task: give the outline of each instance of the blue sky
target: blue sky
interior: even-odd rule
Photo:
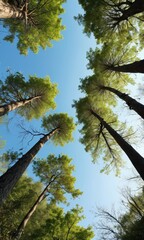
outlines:
[[[64,6],[65,10],[65,14],[62,16],[64,25],[66,26],[66,30],[62,32],[64,38],[58,42],[53,42],[53,48],[47,48],[44,52],[41,48],[38,54],[34,54],[29,52],[28,56],[21,56],[16,48],[16,42],[12,44],[3,41],[2,37],[6,30],[1,27],[0,48],[0,77],[3,81],[6,75],[6,70],[9,69],[13,72],[18,71],[22,72],[27,77],[35,74],[39,77],[50,76],[52,82],[58,83],[59,94],[56,99],[57,105],[55,112],[66,112],[71,116],[73,116],[76,123],[75,113],[75,109],[72,108],[73,99],[78,99],[81,95],[78,89],[78,86],[81,78],[91,73],[86,68],[87,61],[86,58],[86,51],[88,51],[90,47],[95,48],[96,44],[93,37],[89,38],[82,33],[82,27],[72,18],[82,11],[76,0],[69,0]],[[76,187],[85,193],[77,200],[71,202],[72,207],[77,203],[84,207],[84,212],[86,219],[81,223],[85,225],[93,224],[95,220],[93,212],[96,208],[96,206],[102,206],[111,208],[112,203],[118,208],[120,200],[120,190],[123,186],[128,184],[126,180],[122,180],[122,177],[115,177],[113,173],[111,173],[107,176],[99,173],[101,165],[101,158],[98,164],[93,164],[91,156],[84,151],[84,146],[79,143],[80,133],[79,135],[78,127],[74,134],[74,142],[69,144],[62,148],[60,147],[55,147],[50,143],[45,145],[38,155],[40,157],[46,156],[50,153],[60,154],[61,153],[68,154],[69,157],[73,158],[73,164],[75,165]],[[18,124],[23,120],[12,112],[9,116],[10,122],[0,126],[2,138],[6,140],[6,145],[2,152],[8,149],[12,149],[16,150],[23,148],[24,153],[29,149],[31,145],[28,145],[26,138],[22,143],[20,134],[21,130],[18,128]],[[35,120],[25,124],[27,127],[32,126],[38,129],[40,128],[41,120],[37,121]],[[126,171],[122,169],[124,178],[127,174]],[[125,169],[132,167],[129,164]],[[29,174],[31,174],[31,169],[29,169]],[[32,143],[39,139],[35,139]]]

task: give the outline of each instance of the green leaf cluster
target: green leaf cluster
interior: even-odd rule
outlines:
[[[61,31],[64,30],[60,16],[64,11],[62,4],[66,1],[64,0],[59,0],[61,1],[53,0],[54,1],[46,0],[48,1],[42,0],[38,1],[34,0],[28,2],[28,22],[29,23],[25,24],[25,19],[14,19],[12,18],[3,20],[3,27],[8,29],[9,31],[9,35],[5,36],[4,40],[8,41],[12,43],[16,37],[17,41],[17,47],[21,54],[27,55],[28,53],[28,49],[29,49],[35,53],[37,53],[40,47],[44,49],[47,47],[51,47],[52,45],[52,40],[56,40],[56,41],[62,38]]]
[[[49,132],[53,130],[51,129],[55,129],[58,128],[58,131],[53,135],[52,140],[55,145],[59,145],[63,146],[70,141],[73,141],[73,137],[72,134],[75,129],[75,125],[72,117],[69,117],[67,113],[58,113],[51,115],[51,114],[48,116],[44,116],[42,120],[42,126],[45,130]]]
[[[76,107],[77,115],[80,124],[81,123],[82,123],[82,127],[80,131],[82,135],[81,142],[85,145],[85,149],[87,152],[90,151],[92,155],[93,161],[94,163],[99,160],[102,156],[104,164],[100,172],[104,172],[107,174],[111,171],[109,170],[114,170],[117,176],[118,175],[119,175],[121,167],[125,164],[121,156],[121,152],[115,141],[107,131],[102,125],[98,119],[91,114],[90,110],[93,109],[109,124],[114,128],[118,130],[121,134],[125,128],[125,124],[121,124],[118,120],[118,119],[117,115],[113,113],[113,111],[109,108],[103,103],[104,104],[99,105],[94,102],[90,101],[89,97],[85,97],[76,102],[75,102],[74,106]],[[127,132],[128,136],[129,134],[130,128]]]
[[[76,178],[72,176],[73,170],[74,172],[74,167],[71,163],[72,159],[65,155],[61,155],[58,157],[52,154],[47,157],[47,159],[40,159],[34,162],[34,171],[35,175],[39,177],[41,181],[42,182],[46,185],[50,184],[49,185],[47,192],[48,190],[48,201],[65,202],[66,202],[66,199],[65,194],[68,193],[72,195],[73,197],[77,197],[81,194],[80,190],[76,189],[75,189],[74,185],[76,180]]]
[[[71,240],[75,239],[78,240],[89,240],[93,239],[94,235],[92,228],[90,226],[86,228],[87,227],[80,227],[79,223],[84,217],[82,214],[82,208],[78,206],[76,206],[76,207],[72,209],[65,213],[64,212],[61,208],[55,207],[51,210],[45,225],[43,227],[39,233],[38,234],[37,230],[33,236],[33,239],[40,240],[51,240],[55,239],[64,240],[68,239]],[[36,235],[39,234],[38,236]]]
[[[16,109],[16,112],[30,121],[33,117],[37,119],[44,115],[48,110],[53,109],[57,106],[56,105],[54,99],[58,93],[57,86],[58,85],[51,82],[49,77],[39,78],[35,76],[30,76],[28,81],[26,81],[24,77],[21,73],[18,72],[14,74],[10,74],[6,79],[4,83],[1,83],[0,92],[0,103],[1,105],[6,104],[10,104],[14,102],[18,102],[26,100],[27,100],[31,98],[33,99],[28,103]]]
[[[119,36],[119,42],[123,45],[127,45],[131,43],[131,42],[135,42],[138,46],[139,42],[139,35],[140,37],[139,30],[141,28],[143,20],[143,11],[142,11],[138,14],[135,15],[137,16],[131,16],[127,19],[120,21],[118,20],[120,19],[122,15],[124,10],[127,10],[134,1],[127,1],[123,2],[123,0],[114,0],[116,1],[110,0],[101,0],[103,1],[95,0],[96,1],[90,0],[87,1],[83,0],[79,0],[79,2],[82,6],[84,10],[84,14],[79,14],[76,18],[78,22],[84,26],[84,32],[88,34],[89,36],[92,32],[93,33],[98,43],[108,43],[109,41],[110,45],[116,37]],[[142,41],[141,42],[143,45]]]

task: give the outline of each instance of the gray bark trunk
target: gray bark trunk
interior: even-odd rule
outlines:
[[[138,172],[143,180],[144,180],[144,158],[129,144],[118,134],[115,130],[100,117],[97,113],[92,110],[91,109],[91,114],[97,118],[100,121],[110,134],[115,140],[125,153],[128,157],[132,163],[135,168]]]
[[[29,151],[25,154],[9,169],[0,177],[0,205],[4,201],[11,192],[13,188],[26,169],[29,165],[35,156],[38,152],[49,139],[60,129],[58,128],[56,128],[51,131],[51,132],[47,134],[38,141]]]
[[[1,19],[14,18],[22,18],[23,16],[21,11],[17,8],[16,7],[4,2],[1,0],[0,1],[0,17]]]
[[[8,113],[9,112],[14,110],[22,106],[24,106],[29,103],[36,99],[42,97],[40,96],[35,96],[37,97],[33,97],[19,101],[15,102],[12,102],[8,104],[0,105],[0,116],[2,116]]]

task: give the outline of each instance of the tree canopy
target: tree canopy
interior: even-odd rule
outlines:
[[[92,108],[97,109],[98,114],[103,118],[115,128],[121,129],[121,132],[123,132],[124,127],[123,123],[120,128],[120,122],[119,122],[117,117],[112,111],[112,110],[103,103],[102,102],[95,104],[88,99],[88,97],[85,97],[74,103],[74,105],[76,108],[78,120],[83,125],[80,131],[82,135],[81,142],[85,145],[85,149],[86,151],[90,151],[92,153],[93,161],[94,163],[98,160],[100,156],[102,156],[104,163],[103,169],[100,171],[107,173],[109,173],[110,169],[115,169],[117,175],[118,174],[119,174],[120,169],[123,164],[124,164],[122,160],[121,153],[119,148],[117,148],[115,140],[114,140],[103,126],[100,121],[93,116],[90,111]]]
[[[71,163],[72,159],[65,155],[59,155],[59,158],[54,155],[50,154],[47,158],[48,159],[39,159],[35,161],[33,167],[35,175],[39,177],[41,181],[44,185],[48,185],[47,194],[48,192],[48,198],[47,196],[48,201],[50,201],[54,200],[60,202],[65,202],[66,198],[65,193],[68,193],[75,197],[79,196],[82,193],[77,189],[75,189],[74,184],[76,180],[76,178],[72,176],[73,170],[74,172],[74,167]]]
[[[33,118],[39,118],[45,114],[48,110],[53,109],[57,106],[54,100],[58,92],[57,88],[57,84],[55,84],[51,82],[49,77],[48,76],[44,78],[39,78],[36,76],[30,76],[28,81],[27,82],[25,78],[21,73],[17,72],[18,73],[8,75],[8,76],[5,81],[6,82],[1,82],[0,91],[0,115],[3,115],[9,112],[9,111],[16,110],[17,113],[29,120]]]
[[[137,0],[133,1],[133,0],[128,1],[118,0],[115,1],[111,0],[101,0],[103,1],[95,0],[97,1],[89,0],[87,1],[83,0],[79,0],[79,2],[82,6],[85,11],[83,15],[79,14],[77,18],[78,22],[83,24],[84,28],[84,32],[89,33],[87,34],[93,33],[98,42],[112,42],[119,33],[119,43],[126,45],[135,40],[137,44],[140,38],[142,45],[143,21],[143,14],[144,8],[142,0]],[[137,30],[138,27],[140,30],[140,34]]]
[[[53,135],[52,140],[55,145],[60,145],[62,146],[70,141],[74,141],[73,140],[72,134],[75,129],[75,125],[72,117],[69,117],[67,113],[58,113],[51,115],[51,114],[47,117],[48,116],[44,116],[42,122],[42,127],[47,131],[51,131],[53,129],[58,127],[59,129],[59,131],[55,134]]]
[[[8,16],[5,17],[2,15],[2,23],[4,28],[8,29],[9,32],[7,36],[3,39],[12,43],[16,37],[17,41],[17,47],[21,54],[28,55],[28,49],[32,50],[35,53],[37,53],[40,47],[44,49],[48,46],[48,47],[52,47],[52,40],[58,40],[62,38],[61,31],[64,30],[64,26],[62,24],[60,16],[64,11],[62,5],[66,0],[59,0],[61,1],[53,0],[54,1],[48,0],[43,0],[37,1],[35,0],[31,1],[25,0],[21,1],[21,0],[16,1],[10,0],[8,5],[8,3],[4,6],[0,4],[2,14],[3,12],[4,10],[8,12]],[[13,13],[10,15],[11,11]]]
[[[8,201],[5,201],[4,205],[0,207],[0,238],[3,239],[9,239],[9,235],[11,231],[14,231],[17,226],[26,212],[30,207],[33,201],[35,201],[40,190],[41,190],[42,186],[40,182],[34,183],[32,179],[25,176],[23,176],[18,183],[14,189],[14,190],[7,200]],[[43,221],[45,221],[46,217],[45,213],[46,209],[46,202],[44,201],[43,203],[35,214],[32,218],[32,220],[29,224],[26,230],[26,235],[28,235],[31,228],[31,231],[35,231],[35,230],[40,228],[41,224],[43,224]],[[41,219],[41,221],[38,220]],[[35,222],[35,224],[32,223]]]
[[[38,232],[36,231],[33,235],[33,239],[40,240],[45,240],[43,239],[52,240],[68,240],[66,239],[73,240],[73,239],[80,240],[89,240],[93,239],[94,235],[93,231],[91,227],[92,226],[87,227],[83,227],[79,225],[79,223],[84,217],[82,214],[83,209],[81,207],[77,206],[76,207],[72,209],[65,213],[64,212],[61,208],[55,207],[52,209],[49,215],[45,225],[40,229],[42,230]]]

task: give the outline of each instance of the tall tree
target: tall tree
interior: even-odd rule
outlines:
[[[89,33],[93,32],[96,38],[101,41],[103,42],[107,42],[112,40],[113,39],[112,34],[113,36],[118,33],[119,33],[123,44],[127,44],[135,38],[137,33],[137,28],[139,24],[142,24],[143,20],[143,15],[144,7],[143,0],[137,0],[133,1],[133,0],[128,1],[118,0],[115,1],[111,0],[101,0],[103,1],[95,0],[97,1],[89,0],[87,1],[83,0],[79,0],[79,2],[82,6],[85,12],[82,16],[80,13],[77,19],[78,21],[84,25],[84,32]]]
[[[48,239],[51,240],[71,240],[75,239],[80,240],[89,240],[93,239],[94,235],[93,231],[91,226],[85,227],[80,226],[79,223],[84,217],[82,214],[82,208],[78,206],[76,206],[76,207],[72,209],[65,213],[64,212],[63,210],[57,207],[53,208],[50,215],[49,213],[49,215],[45,225],[44,224],[42,229],[41,227],[41,232],[36,231],[33,235],[33,239],[40,240]]]
[[[66,200],[65,193],[69,193],[70,194],[74,197],[76,197],[82,193],[79,190],[74,188],[74,184],[76,179],[72,176],[72,171],[74,170],[74,166],[70,164],[70,163],[72,159],[68,158],[66,155],[62,155],[58,157],[55,157],[54,155],[50,155],[46,158],[48,159],[39,160],[34,162],[34,171],[40,178],[43,183],[44,181],[45,187],[44,189],[38,197],[21,222],[18,226],[17,229],[12,235],[11,239],[20,239],[22,234],[24,231],[27,224],[39,205],[46,197],[49,202],[53,201],[57,202],[65,202]]]
[[[66,0],[59,0],[61,1],[53,0],[54,1],[48,0],[42,0],[38,1],[34,0],[33,1],[25,0],[15,0],[17,1],[11,0],[7,1],[3,0],[0,0],[0,17],[3,23],[3,27],[9,29],[9,34],[3,39],[12,43],[16,37],[18,40],[17,47],[21,54],[27,54],[30,48],[36,54],[41,46],[44,50],[48,46],[52,46],[51,41],[54,40],[58,40],[62,37],[60,32],[64,29],[64,26],[62,25],[60,16],[64,11],[62,5]]]
[[[111,160],[110,165],[114,164],[119,167],[121,163],[120,156],[117,156],[116,148],[116,144],[118,144],[128,157],[133,165],[136,169],[140,175],[143,180],[144,180],[144,158],[125,140],[118,132],[114,130],[111,126],[114,120],[110,117],[111,114],[110,109],[106,108],[103,103],[103,105],[100,110],[97,108],[92,106],[93,104],[89,101],[88,97],[84,97],[86,98],[81,99],[77,102],[75,102],[75,106],[77,110],[77,115],[80,123],[84,123],[81,131],[83,135],[82,142],[86,147],[86,151],[90,150],[95,158],[97,149],[99,150],[98,154],[103,154],[104,158],[104,162],[110,161],[111,157],[113,159]],[[102,118],[105,117],[112,123],[109,124]],[[104,151],[105,147],[106,145],[109,151],[110,152]],[[114,143],[111,139],[111,136],[114,140]]]
[[[2,203],[10,193],[16,183],[25,171],[36,155],[46,142],[51,139],[55,145],[60,145],[62,146],[68,142],[73,140],[72,135],[72,133],[75,128],[75,126],[73,122],[73,119],[66,114],[62,113],[58,114],[50,115],[48,117],[44,117],[42,122],[42,126],[47,132],[46,134],[42,134],[42,136],[38,142],[26,153],[21,157],[20,157],[16,163],[3,174],[0,178],[0,203]]]
[[[28,81],[25,80],[24,76],[20,73],[17,72],[16,74],[10,74],[6,79],[4,83],[1,82],[0,91],[0,116],[2,116],[6,114],[11,111],[16,110],[17,113],[23,116],[27,119],[29,120],[33,118],[38,118],[40,117],[50,109],[54,109],[56,106],[54,99],[58,93],[57,86],[56,84],[51,83],[50,78],[48,77],[43,78],[39,78],[35,76],[30,76]]]

